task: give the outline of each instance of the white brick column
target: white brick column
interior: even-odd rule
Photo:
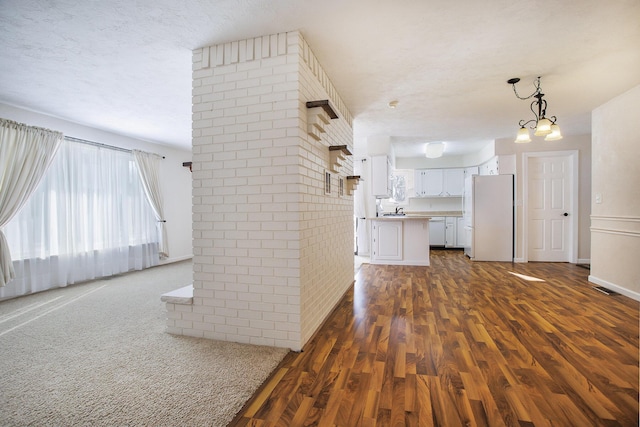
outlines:
[[[193,304],[174,317],[169,332],[223,340],[300,349],[326,317],[353,281],[353,202],[350,196],[337,194],[339,179],[351,174],[353,162],[348,162],[341,173],[331,175],[336,193],[325,195],[324,174],[329,168],[329,145],[352,145],[351,117],[299,32],[290,32],[211,46],[193,51],[193,230],[194,262]],[[332,120],[320,141],[308,136],[306,100],[329,99],[339,111],[339,118]]]

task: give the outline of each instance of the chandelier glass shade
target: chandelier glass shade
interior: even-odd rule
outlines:
[[[547,134],[545,138],[546,141],[554,141],[562,139],[560,128],[557,124],[552,124],[551,127],[551,133]]]
[[[550,120],[546,118],[542,118],[540,119],[539,119],[537,124],[535,128],[535,132],[534,135],[537,136],[545,136],[551,133],[551,126],[552,124]]]
[[[526,143],[531,141],[528,125],[533,130],[535,136],[544,136],[546,141],[553,141],[562,139],[562,135],[559,127],[556,123],[557,119],[556,116],[546,117],[547,102],[544,98],[540,85],[540,76],[534,82],[535,90],[530,96],[522,97],[518,94],[515,85],[521,80],[517,78],[508,79],[507,83],[512,85],[515,94],[518,99],[525,100],[535,98],[531,103],[530,108],[535,117],[527,121],[521,119],[519,123],[520,128],[514,142],[519,143]]]
[[[519,143],[526,143],[531,142],[531,139],[528,128],[522,127],[518,131],[516,139],[514,142]]]

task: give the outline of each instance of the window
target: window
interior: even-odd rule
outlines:
[[[152,209],[145,195],[133,157],[130,153],[65,140],[39,186],[24,207],[4,228],[16,271],[16,281],[21,278],[29,282],[28,275],[32,273],[34,260],[46,260],[42,269],[55,270],[58,276],[66,276],[65,283],[53,283],[54,286],[63,286],[69,283],[146,267],[157,264],[158,260],[157,249],[159,239],[157,225]],[[59,274],[67,269],[69,274]],[[47,271],[38,271],[40,276]],[[57,279],[51,282],[61,282]]]
[[[326,171],[325,172],[325,187],[324,185],[325,190],[325,194],[329,195],[330,193],[331,195],[331,176],[330,172]]]

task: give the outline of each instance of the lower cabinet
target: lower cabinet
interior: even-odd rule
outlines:
[[[402,243],[403,221],[375,221],[373,227],[373,257],[379,260],[402,260],[403,256],[402,247]]]
[[[467,239],[467,234],[465,231],[465,221],[463,217],[456,217],[456,247],[461,248],[468,246]]]
[[[456,247],[456,229],[457,225],[456,221],[456,217],[446,217],[445,224],[445,247],[452,248]]]
[[[371,264],[406,265],[429,266],[429,218],[420,218],[390,219],[372,220]]]
[[[431,221],[430,242],[430,246],[443,246],[447,248],[464,248],[466,239],[464,232],[464,222],[462,217],[433,217]]]

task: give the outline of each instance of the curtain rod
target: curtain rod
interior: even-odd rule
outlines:
[[[68,136],[64,136],[64,138],[70,141],[94,146],[101,147],[118,151],[126,152],[131,153],[132,151],[131,149],[127,149],[106,144],[87,140],[77,138]],[[147,153],[150,154],[155,155],[164,159],[166,157],[155,153]],[[141,151],[143,150],[138,150]]]

